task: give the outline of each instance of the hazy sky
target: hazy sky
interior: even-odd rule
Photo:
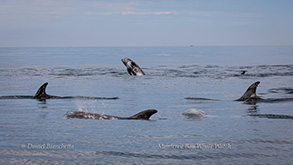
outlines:
[[[0,47],[27,47],[42,46],[40,47],[63,46],[174,46],[197,45],[203,46],[218,45],[293,45],[293,0],[0,0]]]

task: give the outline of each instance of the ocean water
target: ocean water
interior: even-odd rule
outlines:
[[[0,48],[0,164],[187,164],[194,163],[201,164],[289,164],[293,162],[293,51],[293,47],[278,47],[105,47],[33,48]],[[111,120],[67,119],[65,113],[73,111],[79,111],[127,117],[147,109],[157,109],[158,113],[153,115],[148,121],[142,120]],[[252,104],[232,101],[241,96],[251,84],[257,81],[261,81],[256,93],[265,100]],[[129,76],[120,59],[127,57],[132,59],[143,69],[146,75],[137,77]],[[48,81],[47,94],[62,96],[62,99],[50,99],[43,101],[32,99],[40,86]],[[189,109],[197,109],[207,114],[200,118],[189,118],[181,114]],[[102,98],[117,98],[119,99],[104,99]],[[245,75],[240,74],[245,70]]]

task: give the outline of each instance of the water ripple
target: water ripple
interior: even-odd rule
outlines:
[[[96,155],[116,156],[130,158],[134,158],[161,159],[169,159],[188,160],[199,160],[214,159],[233,158],[248,158],[265,157],[269,157],[269,155],[257,153],[229,153],[219,152],[215,153],[211,152],[206,153],[186,154],[182,155],[178,154],[151,154],[147,153],[129,152],[109,151],[96,151]]]
[[[206,65],[207,66],[193,65],[183,65],[178,67],[172,68],[157,66],[159,67],[147,68],[142,68],[146,71],[146,75],[157,77],[184,77],[188,78],[207,77],[218,79],[233,77],[245,78],[282,76],[293,76],[293,65],[269,65],[247,66],[230,67],[228,66]],[[120,69],[114,68],[105,67],[95,68],[71,68],[67,67],[47,68],[30,68],[8,69],[0,69],[0,75],[9,76],[7,77],[16,76],[42,76],[47,75],[61,78],[66,77],[94,76],[105,76],[118,77],[122,76],[127,75],[126,69],[122,65]],[[275,89],[278,90],[284,90],[292,95],[292,89]],[[242,71],[246,71],[243,76]]]

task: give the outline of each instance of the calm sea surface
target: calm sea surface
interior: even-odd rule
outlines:
[[[0,164],[108,164],[170,164],[188,164],[192,163],[205,164],[254,164],[288,164],[293,163],[293,47],[99,47],[77,48],[0,48]],[[149,121],[135,120],[109,120],[67,119],[64,115],[71,111],[79,111],[127,117],[147,109],[157,109],[158,113],[153,115]],[[252,105],[233,101],[241,96],[250,85],[257,81],[261,81],[256,93],[265,100]],[[127,57],[132,59],[143,69],[146,75],[138,77],[129,76],[120,59]],[[48,81],[47,94],[65,97],[62,99],[53,99],[42,101],[31,99],[41,85]],[[207,113],[205,117],[193,119],[187,118],[182,113],[189,109],[197,109]],[[110,98],[119,96],[119,99],[98,99],[102,97]],[[245,69],[246,75],[240,75]],[[81,95],[85,98],[74,98]]]

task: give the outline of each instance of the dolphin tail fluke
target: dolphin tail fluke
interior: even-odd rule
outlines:
[[[48,82],[45,83],[39,88],[34,97],[35,98],[39,98],[40,96],[47,95],[46,92],[46,88],[48,84]]]
[[[146,110],[138,113],[128,118],[131,119],[135,119],[148,120],[153,114],[157,113],[157,110],[152,109],[150,110]]]

